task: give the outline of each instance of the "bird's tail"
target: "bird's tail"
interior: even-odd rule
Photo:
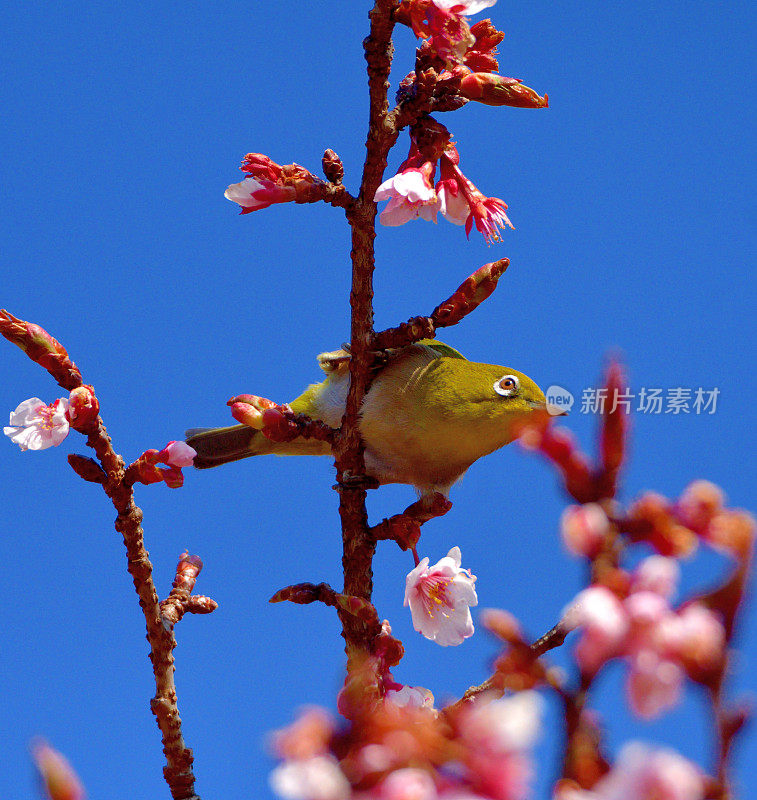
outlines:
[[[230,427],[214,428],[199,428],[186,430],[186,441],[197,453],[193,465],[200,469],[210,468],[251,456],[272,454],[279,455],[327,455],[331,453],[330,446],[326,443],[314,440],[296,439],[289,442],[274,442],[265,437],[261,432],[244,425],[235,425]]]

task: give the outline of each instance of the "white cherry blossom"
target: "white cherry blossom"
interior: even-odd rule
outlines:
[[[404,605],[410,607],[414,628],[425,637],[443,646],[460,644],[467,638],[473,635],[474,628],[469,607],[477,605],[478,600],[474,586],[475,578],[469,571],[461,568],[461,552],[459,547],[453,547],[446,556],[433,566],[429,568],[429,557],[424,558],[407,576]]]
[[[69,423],[67,412],[69,403],[67,399],[61,398],[47,406],[41,399],[34,397],[22,402],[10,415],[10,425],[3,428],[3,432],[23,450],[39,450],[59,445],[69,433]]]

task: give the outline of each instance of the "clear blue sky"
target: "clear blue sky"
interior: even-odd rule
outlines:
[[[99,396],[108,431],[127,460],[181,436],[185,427],[226,423],[226,398],[247,391],[286,401],[319,376],[313,355],[338,346],[348,335],[348,229],[339,210],[286,204],[241,218],[223,195],[244,153],[254,150],[317,170],[325,147],[344,158],[347,188],[356,189],[364,148],[367,103],[361,44],[369,3],[125,2],[117,4],[25,3],[6,8],[0,34],[2,182],[0,221],[4,308],[44,326],[64,343]],[[441,118],[457,140],[463,169],[484,191],[505,199],[515,228],[493,247],[443,221],[378,231],[375,323],[383,327],[429,311],[480,264],[507,255],[513,264],[490,302],[442,338],[476,360],[504,364],[575,392],[596,385],[606,352],[619,349],[628,364],[632,387],[720,388],[716,415],[636,415],[624,498],[650,488],[674,497],[692,479],[706,476],[724,487],[733,505],[754,508],[754,284],[748,223],[755,188],[749,184],[751,3],[556,3],[499,3],[489,14],[505,33],[500,70],[550,95],[549,110],[492,109],[475,104]],[[159,590],[168,593],[178,555],[186,547],[206,562],[197,588],[220,602],[213,616],[187,618],[178,625],[177,681],[185,735],[196,756],[197,790],[206,799],[268,798],[265,733],[287,722],[302,703],[332,706],[343,672],[342,642],[333,609],[265,603],[278,588],[300,580],[340,582],[340,533],[329,459],[261,459],[188,476],[184,490],[143,486],[137,493]],[[23,454],[4,440],[0,464],[3,632],[0,796],[35,798],[25,747],[34,734],[43,734],[75,763],[93,798],[145,800],[166,796],[158,732],[148,706],[153,687],[144,629],[110,506],[97,486],[77,480],[65,463],[65,453],[87,451],[76,433],[56,450]],[[434,561],[456,543],[477,578],[481,607],[507,607],[534,636],[549,628],[580,586],[582,566],[560,550],[556,525],[564,503],[550,466],[512,446],[476,464],[452,494],[454,510],[425,527],[420,550]],[[440,648],[415,634],[401,599],[412,557],[385,543],[376,558],[376,604],[408,649],[396,678],[430,688],[440,700],[484,679],[495,647],[482,631],[459,648]],[[618,699],[624,671],[617,665],[603,676],[595,696],[613,750],[630,737],[670,744],[707,765],[704,698],[691,688],[682,705],[651,726],[632,720]],[[0,346],[0,408],[5,415],[27,396],[55,399],[59,388],[12,345]],[[730,691],[754,689],[755,610],[742,623]],[[757,796],[754,728],[736,751],[742,797]],[[402,509],[414,496],[407,486],[371,493],[369,510],[373,520]],[[726,565],[713,556],[683,564],[685,589],[708,584]],[[411,69],[414,38],[398,28],[395,83]],[[593,440],[594,418],[574,412],[567,423],[588,448]],[[552,743],[538,749],[542,788],[556,766]],[[391,154],[391,170],[406,156],[406,136]]]

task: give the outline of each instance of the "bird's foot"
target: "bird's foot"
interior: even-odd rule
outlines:
[[[371,490],[379,488],[380,484],[376,478],[363,474],[353,474],[346,470],[333,488],[338,491],[344,488],[349,489],[360,489]]]

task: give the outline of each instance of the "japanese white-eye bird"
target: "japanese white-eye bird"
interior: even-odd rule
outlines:
[[[536,409],[545,409],[545,395],[533,380],[512,368],[469,361],[456,350],[435,340],[426,340],[389,352],[387,362],[379,371],[365,397],[361,409],[360,430],[365,446],[366,473],[381,484],[402,483],[413,485],[422,496],[437,492],[447,496],[450,488],[476,460],[511,442],[515,437],[512,425]],[[272,442],[259,431],[242,424],[229,427],[187,430],[187,443],[197,451],[194,467],[207,468],[255,455],[331,455],[329,443],[300,437],[288,442]],[[323,382],[311,385],[289,405],[292,410],[338,428],[344,413],[349,383],[348,353],[343,350],[318,355],[319,366],[328,374]]]

